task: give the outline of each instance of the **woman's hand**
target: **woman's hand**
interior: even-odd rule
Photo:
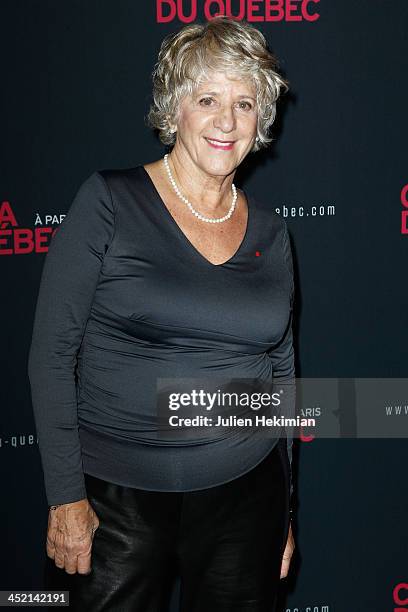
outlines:
[[[70,574],[89,574],[91,570],[91,551],[94,534],[99,525],[99,520],[87,498],[78,501],[60,505],[49,510],[46,549],[48,557],[55,560],[55,565]]]
[[[290,522],[288,537],[285,549],[283,555],[281,567],[281,572],[280,579],[285,578],[288,574],[290,562],[295,548],[295,544],[292,532],[292,526]]]

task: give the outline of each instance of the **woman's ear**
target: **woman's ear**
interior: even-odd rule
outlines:
[[[177,127],[171,119],[170,115],[166,115],[166,119],[167,119],[170,130],[173,133],[177,131]]]

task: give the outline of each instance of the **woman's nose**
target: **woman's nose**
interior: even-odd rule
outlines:
[[[235,129],[236,119],[234,109],[227,105],[221,107],[214,120],[214,126],[220,129],[225,132],[229,132]]]

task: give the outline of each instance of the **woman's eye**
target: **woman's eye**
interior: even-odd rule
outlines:
[[[200,105],[203,102],[210,101],[213,99],[209,97],[205,97],[207,98],[202,98],[200,101]],[[204,106],[209,106],[209,104],[204,104]]]
[[[242,101],[241,103],[240,101],[240,104],[247,105],[248,110],[252,109],[252,104],[246,101]]]

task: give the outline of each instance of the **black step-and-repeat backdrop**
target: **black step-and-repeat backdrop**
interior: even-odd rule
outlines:
[[[41,589],[47,510],[27,376],[27,357],[41,270],[53,232],[60,225],[80,183],[96,169],[133,166],[158,159],[165,151],[144,121],[150,101],[150,75],[162,38],[185,23],[210,19],[213,14],[229,12],[261,29],[281,62],[281,69],[292,90],[279,104],[271,150],[255,155],[240,172],[237,183],[286,217],[291,237],[296,275],[295,345],[297,377],[396,378],[408,376],[407,324],[408,198],[408,0],[183,0],[132,0],[2,1],[1,67],[2,101],[1,129],[0,240],[2,339],[0,452],[2,472],[0,589]],[[288,578],[282,581],[281,611],[295,612],[379,612],[408,610],[406,442],[403,435],[395,439],[315,439],[311,436],[296,441],[293,460],[296,483],[297,515],[295,526],[297,549]],[[401,431],[408,429],[407,399],[391,418],[400,418]],[[177,584],[173,593],[172,612],[177,609]]]

